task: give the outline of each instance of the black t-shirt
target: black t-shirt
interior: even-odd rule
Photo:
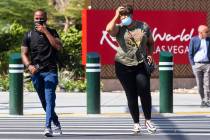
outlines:
[[[52,47],[49,41],[46,36],[42,33],[35,30],[30,30],[32,31],[27,32],[24,37],[22,42],[22,46],[30,48],[29,49],[29,51],[30,59],[33,65],[37,65],[39,66],[39,70],[44,71],[58,70],[57,69],[57,65],[58,53],[56,49]],[[47,29],[51,34],[53,36],[57,38],[59,38],[59,36],[55,29],[53,29],[47,28]]]

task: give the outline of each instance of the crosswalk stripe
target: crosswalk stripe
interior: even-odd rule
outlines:
[[[132,120],[131,118],[126,116],[127,117],[121,116],[123,117],[119,116],[120,117],[112,116],[114,117],[100,116],[100,115],[93,117],[95,116],[91,117],[93,116],[88,117],[88,114],[87,116],[81,117],[60,117],[60,119],[69,120],[82,120],[79,118],[85,118],[85,120],[102,120],[100,119],[107,120]],[[209,116],[204,116],[203,115],[194,117],[193,116],[189,117],[184,117],[180,118],[179,116],[171,117],[165,117],[157,118],[159,117],[153,118],[151,119],[154,120],[164,120],[162,121],[167,120],[184,120],[189,121],[189,119],[192,120],[210,120]],[[19,118],[17,119],[22,119],[27,120],[27,119],[31,120],[30,119],[34,120],[35,119],[39,120],[40,119],[44,120],[45,117],[43,116],[39,117],[41,116],[25,116],[13,115],[9,115],[11,116],[1,117],[0,115],[0,120],[7,120],[11,119],[13,120]]]
[[[124,132],[64,132],[63,135],[133,135],[133,133],[131,132],[126,132],[128,133]],[[210,133],[184,133],[186,134],[180,133],[158,133],[154,134],[151,135],[195,135],[201,136],[200,135],[206,136],[210,136]],[[34,134],[39,135],[41,134],[42,136],[43,132],[0,132],[0,134],[4,134],[17,135],[27,135]],[[151,134],[149,134],[145,132],[146,133],[141,133],[142,136],[142,134],[145,135],[149,135]]]
[[[129,132],[133,129],[131,128],[120,129],[106,128],[108,129],[104,128],[93,128],[95,129],[91,128],[87,129],[88,128],[73,128],[71,129],[63,129],[64,132],[69,131],[73,132],[78,131],[93,131],[97,133],[97,132],[100,133],[104,133],[101,131],[109,132],[107,131],[117,132],[121,131],[125,132]],[[176,133],[210,133],[210,130],[204,129],[195,130],[193,129],[178,129],[180,130],[176,129],[175,130],[171,129],[158,129],[156,130],[160,133],[168,132],[169,133],[173,133],[171,132]],[[5,128],[7,129],[0,129],[4,131],[0,132],[1,133],[5,133],[10,132],[11,134],[13,133],[22,133],[18,131],[22,131],[26,132],[26,129],[16,129],[10,128],[12,129]],[[42,132],[44,130],[40,128],[39,129],[37,128],[38,129],[31,128],[27,128],[27,132],[28,132],[33,130],[34,131]],[[146,131],[146,129],[141,129],[142,132]],[[15,129],[17,131],[15,132],[14,131]],[[13,131],[9,131],[10,130],[11,130]]]
[[[66,128],[64,129],[69,129],[73,128],[71,129],[84,128],[88,128],[92,129],[96,128],[105,129],[113,129],[113,128],[117,130],[121,129],[132,128],[133,126],[133,124],[123,125],[93,125],[95,124],[89,125],[68,125],[64,124],[66,125],[62,125],[63,129]],[[191,129],[193,130],[199,128],[199,130],[198,131],[202,129],[210,129],[210,126],[204,124],[202,125],[196,125],[196,128],[194,123],[194,125],[186,125],[178,126],[174,126],[170,124],[167,125],[156,125],[157,129],[165,129],[169,130],[174,129],[185,129],[189,130]],[[41,128],[45,125],[43,124],[34,124],[34,126],[26,126],[26,123],[24,126],[20,125],[0,125],[0,130],[11,129],[30,129],[28,128],[34,129]],[[145,129],[145,127],[144,125],[140,125],[141,127],[141,129]],[[53,126],[52,127],[53,129]]]
[[[122,135],[122,136],[129,135],[134,135],[131,131],[133,124],[132,119],[128,117],[121,118],[113,117],[115,118],[99,117],[101,118],[93,117],[68,117],[70,118],[64,117],[60,117],[61,122],[64,135],[94,135],[98,136]],[[167,117],[163,118],[154,118],[153,121],[154,124],[157,128],[157,133],[153,135],[164,136],[171,136],[175,135],[179,136],[183,135],[194,136],[210,136],[210,128],[209,121],[210,123],[210,118],[206,117]],[[1,118],[0,116],[0,135],[4,135],[4,137],[0,137],[0,140],[5,139],[7,135],[12,137],[9,138],[16,138],[16,134],[19,137],[26,135],[43,135],[45,121],[44,117],[11,117],[9,118],[5,117]],[[140,122],[142,128],[140,133],[144,135],[149,135],[144,126],[144,118]],[[32,138],[35,139],[37,138]]]

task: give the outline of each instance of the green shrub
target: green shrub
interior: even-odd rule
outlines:
[[[35,92],[35,91],[32,81],[28,81],[30,82],[25,82],[24,85],[24,91],[31,92]]]
[[[4,74],[7,73],[8,69],[8,63],[9,55],[13,52],[20,52],[20,48],[24,32],[27,31],[21,25],[15,22],[9,26],[5,27],[4,29],[0,30],[0,63],[0,74]]]
[[[8,75],[0,75],[0,91],[8,91],[9,87],[9,79]]]
[[[86,81],[84,79],[76,80],[72,79],[73,75],[73,72],[67,71],[60,71],[59,74],[59,84],[58,86],[63,89],[67,92],[71,92],[73,91],[80,92],[84,92],[86,89]]]
[[[73,80],[71,80],[67,81],[63,82],[65,81],[61,82],[63,83],[63,87],[66,92],[84,92],[86,89],[86,81],[82,80],[75,80],[77,81]]]
[[[83,68],[81,64],[81,31],[78,30],[74,27],[70,27],[67,32],[62,32],[61,34],[61,38],[63,45],[63,50],[61,54],[60,53],[60,57],[62,64],[63,69],[73,72],[73,78],[76,79],[80,78],[84,76],[84,72]]]
[[[6,27],[0,31],[0,52],[10,50],[12,49],[20,50],[20,46],[22,41],[23,36],[26,31],[27,30],[23,28],[23,26],[15,22],[9,26]],[[18,49],[17,48],[18,46]]]

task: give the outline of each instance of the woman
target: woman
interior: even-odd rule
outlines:
[[[147,128],[148,132],[152,133],[156,132],[156,128],[151,122],[151,104],[150,81],[150,75],[148,75],[145,69],[141,53],[148,59],[149,63],[153,62],[152,56],[152,52],[154,43],[152,35],[149,27],[146,23],[138,21],[132,20],[133,9],[131,5],[125,4],[125,5],[118,7],[113,18],[107,25],[106,30],[111,36],[115,37],[119,45],[115,59],[115,70],[116,74],[122,85],[125,91],[128,103],[129,110],[134,122],[134,127],[132,131],[136,133],[140,133],[139,114],[138,96],[140,96],[142,106],[145,118],[145,127]],[[119,19],[121,22],[120,24],[116,24]]]

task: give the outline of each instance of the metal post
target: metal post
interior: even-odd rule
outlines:
[[[169,52],[163,51],[161,52],[160,53],[159,67],[159,71],[160,89],[160,113],[173,113],[173,55]]]
[[[93,52],[92,53],[88,53],[87,56],[86,72],[87,86],[87,114],[100,114],[100,74],[101,68],[100,70],[101,65],[100,62],[100,58],[98,54]]]
[[[22,61],[20,53],[12,53],[9,60],[9,114],[14,115],[23,115],[23,78],[24,64],[23,66]]]

